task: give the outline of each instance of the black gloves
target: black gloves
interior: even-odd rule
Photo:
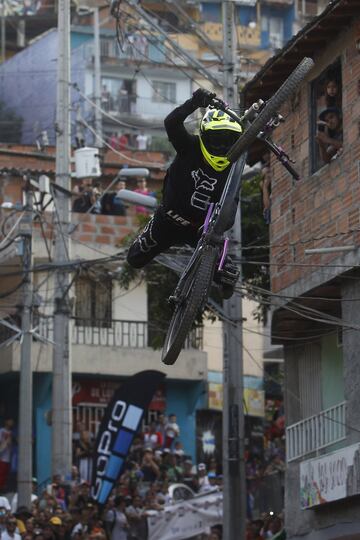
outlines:
[[[210,92],[204,89],[199,88],[193,93],[192,97],[192,101],[195,107],[202,107],[204,108],[210,105],[212,99],[216,97],[216,93]]]

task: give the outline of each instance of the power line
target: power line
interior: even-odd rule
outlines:
[[[261,266],[278,266],[285,267],[283,266],[290,267],[303,267],[308,268],[306,267],[325,268],[323,269],[330,268],[336,268],[353,269],[355,268],[354,264],[352,265],[338,264],[330,264],[326,263],[322,264],[316,263],[288,263],[284,261],[278,262],[259,261],[246,259],[241,259],[241,261],[238,260],[237,262],[241,262],[243,264],[247,264]]]
[[[106,111],[96,103],[93,101],[82,92],[77,85],[77,83],[75,83],[72,85],[82,98],[89,103],[93,107],[101,111],[102,114],[121,126],[139,130],[144,128],[149,127],[148,124],[138,125],[130,124],[126,122],[120,120],[115,117]],[[159,129],[165,129],[159,126],[158,130]],[[154,126],[151,128],[154,129]]]

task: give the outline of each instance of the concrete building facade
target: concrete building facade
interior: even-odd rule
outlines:
[[[358,125],[360,113],[358,83],[360,77],[359,50],[360,4],[355,0],[349,3],[340,0],[330,3],[324,12],[307,25],[273,58],[269,61],[245,90],[248,103],[260,98],[268,98],[304,56],[312,56],[316,65],[292,97],[279,110],[287,121],[275,132],[274,139],[288,150],[301,177],[300,182],[294,182],[280,164],[271,158],[272,188],[272,219],[270,227],[271,244],[272,342],[284,346],[287,460],[285,503],[287,537],[293,539],[325,540],[357,538],[360,532],[358,455],[360,444],[360,412],[358,394],[360,383],[358,364],[360,283],[358,270],[359,250],[359,160],[360,152]],[[322,118],[328,119],[329,109],[338,119],[337,130],[342,146],[330,155],[322,153],[319,144]],[[330,103],[326,96],[328,80],[335,80],[338,88],[336,99]],[[264,150],[258,147],[251,159],[259,158]]]

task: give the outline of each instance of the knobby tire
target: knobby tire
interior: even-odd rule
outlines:
[[[254,142],[257,136],[264,128],[267,123],[274,115],[285,101],[295,92],[299,84],[314,65],[313,59],[308,58],[304,58],[273,96],[266,104],[259,114],[249,127],[233,146],[227,155],[229,161],[233,162],[237,160],[244,151],[248,149],[250,145]]]
[[[169,365],[173,365],[181,352],[183,345],[197,315],[205,303],[212,281],[214,271],[218,256],[218,249],[213,247],[208,246],[201,252],[199,262],[194,268],[187,280],[183,285],[183,289],[188,292],[185,298],[180,304],[176,306],[172,317],[166,337],[162,353],[162,363]]]

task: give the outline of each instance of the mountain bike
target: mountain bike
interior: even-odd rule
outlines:
[[[222,271],[227,254],[229,241],[224,234],[233,224],[237,210],[237,202],[241,188],[242,176],[246,161],[247,151],[257,138],[261,139],[275,155],[280,162],[289,172],[295,180],[299,180],[299,175],[291,164],[291,160],[284,150],[272,141],[271,134],[283,119],[277,112],[280,107],[295,91],[300,83],[315,63],[309,58],[304,58],[269,101],[265,102],[261,100],[252,104],[250,108],[240,117],[221,100],[214,98],[211,105],[222,110],[243,126],[245,130],[229,151],[227,157],[231,163],[229,173],[219,202],[210,204],[208,209],[200,239],[188,263],[181,276],[174,292],[169,301],[174,305],[174,309],[165,340],[162,353],[162,362],[168,365],[173,365],[180,353],[187,335],[191,328],[198,314],[205,306],[213,281],[215,270]]]

